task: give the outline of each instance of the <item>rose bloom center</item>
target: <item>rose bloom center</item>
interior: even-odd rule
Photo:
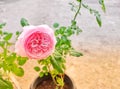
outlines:
[[[27,52],[29,52],[29,53],[37,56],[41,56],[41,54],[45,53],[51,49],[52,45],[50,44],[53,44],[51,39],[49,35],[45,33],[36,32],[32,34],[27,38],[27,40],[25,42],[25,46],[27,47],[25,47]]]

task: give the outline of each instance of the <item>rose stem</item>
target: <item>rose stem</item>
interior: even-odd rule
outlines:
[[[82,0],[81,0],[79,4],[79,7],[74,17],[73,21],[75,21],[80,11],[82,3]]]

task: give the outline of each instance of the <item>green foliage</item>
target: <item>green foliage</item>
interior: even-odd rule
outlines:
[[[25,64],[28,59],[29,58],[25,57],[18,56],[17,59],[19,65],[22,66]]]
[[[45,73],[41,71],[39,74],[40,77],[42,77],[46,74]]]
[[[71,49],[70,51],[70,55],[73,56],[78,57],[83,56],[83,54],[79,52],[75,51],[77,50]]]
[[[53,57],[51,57],[50,60],[53,67],[55,69],[60,73],[63,73],[62,67],[61,66],[57,60]]]
[[[12,83],[10,81],[6,80],[9,79],[9,75],[10,73],[14,73],[16,76],[20,76],[20,77],[24,75],[24,71],[22,67],[21,66],[25,64],[28,58],[18,56],[18,55],[11,50],[10,49],[11,46],[15,46],[13,45],[15,44],[10,41],[11,37],[12,39],[13,33],[6,32],[1,29],[5,26],[5,24],[0,24],[1,30],[0,28],[0,50],[1,48],[0,55],[0,89],[13,89]],[[6,76],[5,75],[6,78],[7,79],[2,79],[2,76],[3,78],[5,74]],[[20,34],[18,33],[20,32],[16,32],[17,33],[16,35]]]
[[[4,37],[3,39],[6,41],[10,40],[11,39],[13,34],[11,33],[7,33]]]
[[[10,81],[6,80],[5,80],[2,78],[0,78],[0,89],[13,89],[12,83]]]
[[[81,5],[82,6],[87,9],[88,9],[91,14],[95,14],[94,15],[99,26],[101,27],[102,25],[101,15],[100,14],[97,10],[93,9],[87,5],[82,2],[84,1],[80,0],[75,0],[80,4],[78,5],[75,3],[73,2],[68,4],[72,5],[71,6],[71,10],[75,12],[75,15],[73,20],[76,20],[76,18],[80,12],[80,10],[82,9]],[[99,0],[99,4],[100,4],[103,11],[106,12],[105,3],[104,5],[104,0]],[[78,33],[80,31],[81,33],[81,29],[79,29]]]
[[[59,54],[61,54],[62,57],[65,53],[65,55],[70,54],[72,54],[70,53],[71,51],[70,50],[72,49],[71,40],[68,38],[76,33],[77,36],[82,30],[79,28],[80,27],[76,25],[76,21],[73,20],[71,23],[71,26],[65,27],[66,26],[61,26],[58,28],[57,29],[56,31],[55,29],[55,33],[57,40],[56,49]],[[79,52],[76,54],[80,54]],[[74,50],[75,54],[74,52],[75,55],[76,53]],[[73,54],[73,51],[72,53]]]
[[[75,31],[73,32],[77,34],[75,35],[79,35],[80,32],[82,32],[82,30],[78,25],[77,27],[77,22],[74,20],[72,20],[71,23],[71,29],[73,29]],[[71,35],[72,35],[72,34],[71,33]]]
[[[40,71],[40,67],[36,66],[34,68],[35,71],[39,72]]]
[[[56,80],[59,85],[60,86],[64,86],[64,82],[62,78],[58,77],[56,77]]]
[[[27,26],[29,25],[28,21],[24,18],[23,19],[22,17],[20,22],[22,27]]]
[[[24,75],[24,72],[23,68],[19,67],[15,65],[12,66],[12,71],[15,75],[20,77]]]
[[[99,4],[100,4],[103,11],[106,12],[106,8],[104,2],[104,0],[99,0]]]
[[[102,26],[102,23],[100,15],[96,15],[96,20],[100,27]]]
[[[2,29],[6,24],[7,23],[0,23],[0,29]]]
[[[59,24],[58,23],[54,23],[53,26],[54,28],[58,28],[59,26]]]
[[[39,72],[39,76],[42,77],[45,75],[48,75],[49,71],[49,67],[50,63],[49,57],[43,60],[39,60],[38,62],[42,67],[41,68],[37,66],[34,67],[34,70],[38,72]]]
[[[17,39],[21,33],[22,32],[17,31],[16,34],[16,41]]]
[[[0,41],[0,47],[4,47],[5,43],[4,41]]]
[[[88,5],[82,4],[83,7],[89,10],[90,14],[94,14],[94,15],[96,18],[96,20],[99,26],[101,27],[102,25],[101,17],[100,13],[96,10],[89,7]]]

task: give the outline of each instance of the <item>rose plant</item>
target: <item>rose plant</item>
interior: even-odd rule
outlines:
[[[78,52],[72,47],[70,37],[71,36],[75,34],[77,34],[77,35],[82,31],[80,27],[78,26],[77,25],[76,19],[78,15],[80,12],[81,7],[83,7],[89,10],[92,15],[92,13],[95,15],[98,25],[101,26],[101,20],[99,12],[91,8],[87,5],[82,2],[82,0],[78,0],[76,1],[80,4],[76,5],[74,2],[70,3],[71,6],[72,4],[72,10],[75,11],[75,15],[72,21],[70,26],[60,26],[58,25],[60,24],[56,23],[52,26],[56,29],[55,30],[53,33],[53,29],[46,25],[33,26],[29,25],[28,21],[26,19],[22,18],[21,20],[21,24],[23,27],[23,31],[19,37],[16,43],[16,50],[17,54],[23,57],[27,57],[30,59],[34,59],[38,61],[38,64],[40,64],[40,66],[35,66],[34,69],[39,73],[40,77],[50,74],[53,80],[53,81],[56,85],[56,89],[63,89],[64,84],[65,68],[66,70],[65,64],[66,60],[66,56],[68,55],[72,56],[79,57],[83,55],[82,53]],[[105,8],[103,0],[99,0],[100,5],[101,4],[103,11],[105,11]]]
[[[80,27],[77,24],[76,18],[80,13],[81,8],[84,8],[90,11],[90,13],[95,15],[96,19],[97,22],[100,27],[102,26],[101,18],[99,12],[96,10],[91,8],[87,5],[81,0],[75,0],[78,2],[76,3],[73,2],[68,4],[72,5],[71,10],[75,12],[74,18],[71,20],[71,24],[68,26],[61,26],[57,23],[54,23],[53,25],[54,29],[44,24],[45,25],[33,26],[35,25],[30,25],[26,19],[24,18],[21,19],[21,24],[23,27],[23,31],[21,32],[16,32],[17,42],[16,40],[15,46],[15,50],[14,52],[8,49],[14,44],[10,42],[9,42],[12,36],[12,33],[5,32],[1,30],[0,31],[0,47],[2,51],[0,53],[0,89],[2,86],[2,89],[12,89],[13,87],[10,80],[11,76],[8,75],[12,73],[13,73],[17,75],[18,76],[23,76],[24,72],[24,71],[21,66],[24,65],[27,60],[27,59],[34,60],[38,61],[38,64],[41,66],[36,66],[35,65],[34,70],[38,72],[40,77],[46,76],[49,74],[51,75],[52,79],[56,86],[56,89],[63,89],[64,85],[64,80],[66,65],[65,67],[66,59],[67,55],[72,56],[79,57],[84,55],[74,49],[71,43],[70,37],[75,34],[77,35],[82,31]],[[101,5],[103,11],[105,12],[105,9],[104,0],[99,0],[99,4]],[[0,24],[0,28],[2,29],[5,24]],[[15,84],[16,86],[19,84]],[[14,80],[16,79],[11,79]],[[7,78],[6,76],[7,74]]]

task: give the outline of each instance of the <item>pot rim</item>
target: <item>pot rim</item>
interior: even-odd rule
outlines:
[[[46,79],[50,77],[50,75],[48,75],[48,77],[47,76],[41,77],[41,78],[38,76],[34,80],[30,86],[30,89],[37,89],[34,87],[37,86],[38,84],[37,82],[39,79],[42,79],[41,81],[43,80],[43,78],[46,78]],[[68,76],[68,74],[65,73],[65,78],[67,79],[63,81],[67,81],[68,80],[70,84],[72,84],[71,86],[73,87],[73,89],[78,89],[76,88],[75,84],[72,78]],[[46,77],[47,77],[47,78]],[[36,84],[37,83],[37,84]]]

